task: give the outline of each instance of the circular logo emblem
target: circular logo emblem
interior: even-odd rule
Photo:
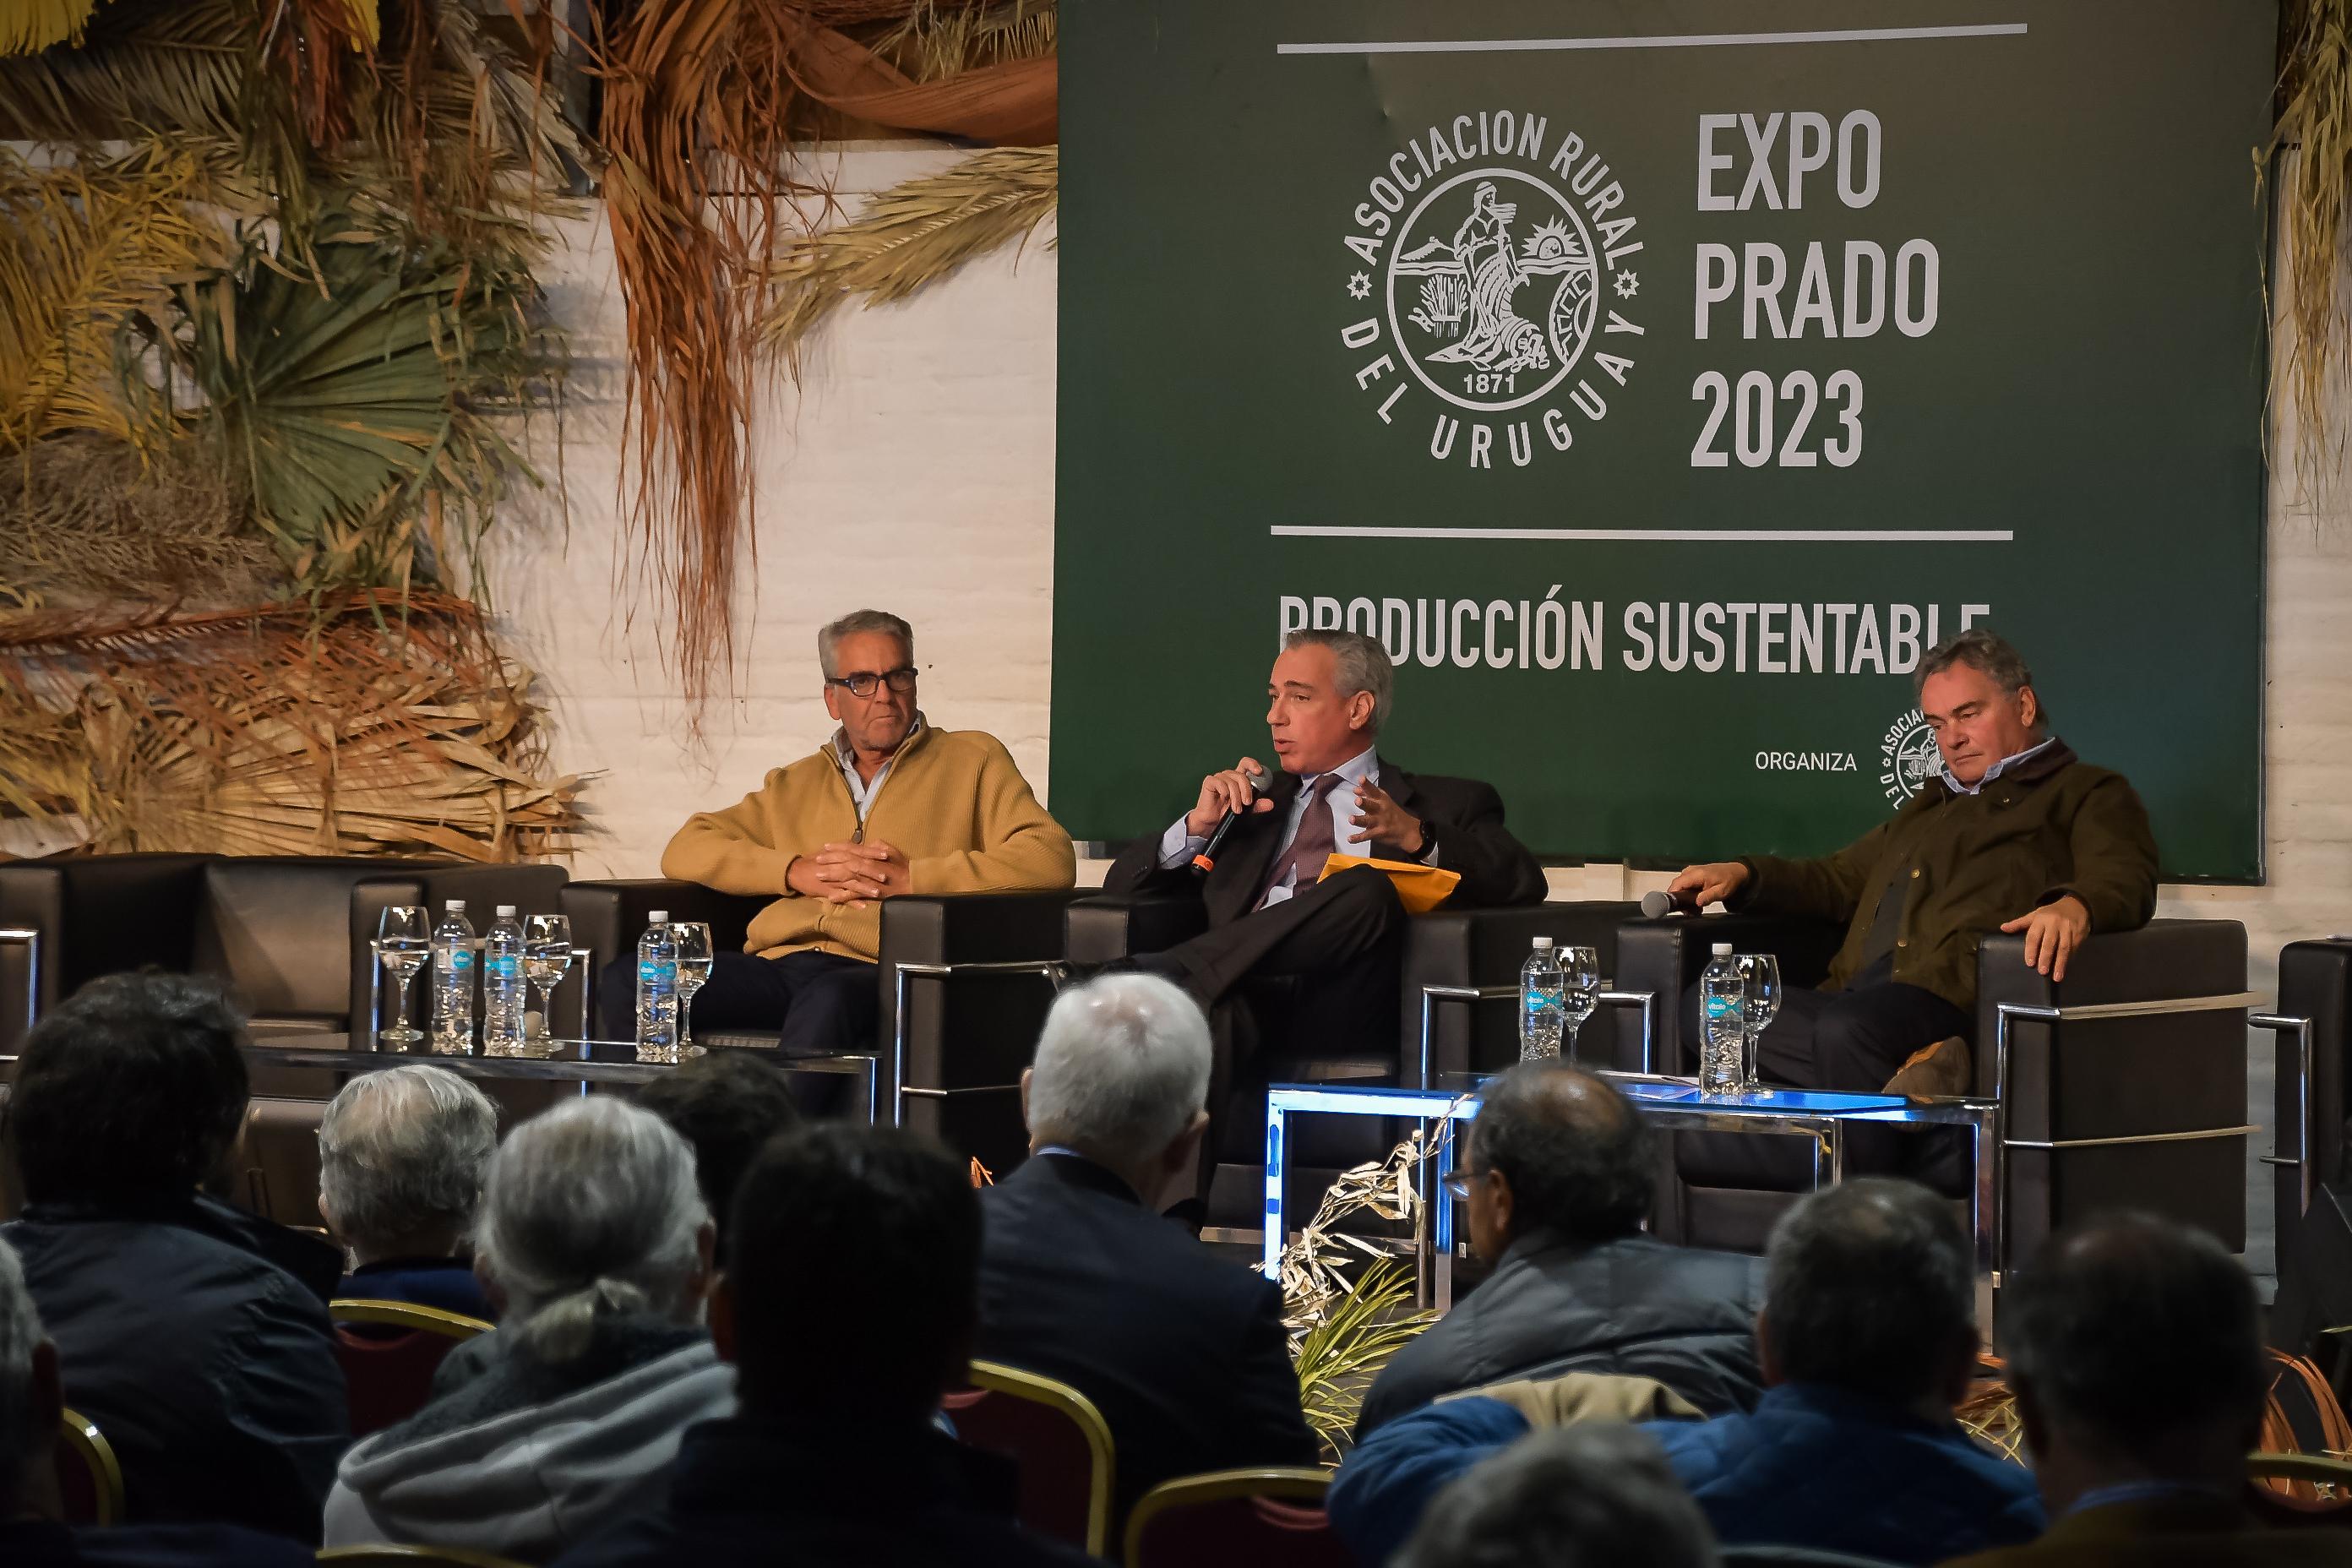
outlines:
[[[1940,775],[1944,766],[1940,752],[1921,711],[1915,707],[1889,727],[1882,742],[1882,790],[1891,805],[1900,806],[1918,792],[1927,781]]]
[[[1389,325],[1413,374],[1442,399],[1465,409],[1499,413],[1536,401],[1558,386],[1582,355],[1595,323],[1600,287],[1598,261],[1583,218],[1568,198],[1531,174],[1495,166],[1464,172],[1428,190],[1402,224],[1386,271]]]

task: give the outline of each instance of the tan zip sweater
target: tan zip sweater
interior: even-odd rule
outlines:
[[[767,958],[809,948],[875,962],[879,954],[879,903],[837,904],[792,892],[785,880],[792,860],[834,843],[872,839],[896,847],[909,858],[913,893],[934,894],[1070,887],[1076,875],[1072,839],[1039,803],[1003,743],[985,732],[941,731],[924,726],[898,752],[875,795],[862,831],[849,788],[829,747],[769,774],[762,787],[729,809],[695,815],[674,837],[661,858],[662,874],[736,894],[776,896],[751,923],[745,950]]]

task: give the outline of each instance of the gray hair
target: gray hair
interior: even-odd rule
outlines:
[[[1205,1102],[1213,1057],[1208,1025],[1198,1005],[1173,984],[1154,975],[1125,973],[1103,976],[1061,993],[1049,1012],[1032,1066],[1027,1104],[1029,1126],[1035,1138],[1118,1157],[1146,1157],[1161,1152],[1182,1132]]]
[[[2032,683],[2033,677],[2021,652],[2011,643],[1987,627],[1976,626],[1958,632],[1936,644],[1921,659],[1915,673],[1915,694],[1923,693],[1927,679],[1954,667],[1963,665],[1981,672],[2011,699]],[[2037,718],[2046,727],[2048,714],[2037,693]]]
[[[1765,1316],[1771,1344],[1785,1377],[1793,1382],[1828,1384],[1904,1403],[1936,1389],[1954,1343],[1975,1336],[1975,1279],[1970,1246],[1948,1203],[1919,1184],[1887,1178],[1861,1178],[1808,1196],[1788,1210],[1771,1232],[1767,1253]]]
[[[0,1501],[16,1502],[31,1469],[49,1455],[55,1436],[34,1407],[33,1384],[36,1352],[46,1337],[14,1247],[0,1240]]]
[[[1337,691],[1343,700],[1359,692],[1370,692],[1375,700],[1368,733],[1377,735],[1386,723],[1393,706],[1394,667],[1385,648],[1378,639],[1364,634],[1329,628],[1307,628],[1289,632],[1282,641],[1285,652],[1307,646],[1327,647],[1334,652]]]
[[[357,1248],[375,1248],[436,1222],[469,1226],[480,1197],[484,1173],[497,1144],[497,1111],[482,1091],[452,1071],[421,1062],[358,1076],[330,1101],[318,1129],[321,1193],[339,1234]]]
[[[1714,1568],[1719,1561],[1711,1531],[1654,1441],[1628,1426],[1595,1423],[1538,1431],[1475,1467],[1440,1490],[1390,1568],[1516,1568],[1534,1563],[1551,1568],[1611,1568],[1636,1563],[1650,1568]]]
[[[625,1100],[600,1096],[569,1101],[524,1123],[509,1135],[490,1162],[478,1229],[478,1258],[506,1295],[503,1330],[543,1363],[571,1361],[587,1349],[598,1318],[648,1310],[685,1320],[698,1305],[690,1289],[700,1261],[698,1233],[709,1217],[698,1191],[693,1151],[662,1119]]]
[[[914,641],[910,625],[899,616],[877,610],[865,609],[850,613],[823,626],[816,636],[822,673],[829,679],[839,675],[836,660],[837,647],[842,637],[859,633],[887,633],[900,642],[906,660],[911,664],[914,658]]]

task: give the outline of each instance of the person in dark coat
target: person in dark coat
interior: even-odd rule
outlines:
[[[1078,1568],[1094,1561],[1076,1550],[1031,1537],[969,1495],[963,1451],[934,1424],[943,1394],[965,1383],[974,1321],[982,1215],[964,1165],[911,1133],[825,1121],[782,1134],[760,1153],[737,1193],[728,1270],[710,1299],[710,1331],[719,1355],[737,1368],[740,1415],[691,1428],[678,1457],[667,1501],[562,1554],[555,1568],[726,1568],[787,1562],[799,1568]]]
[[[1167,1195],[1185,1185],[1207,1121],[1202,1102],[1210,1070],[1208,1026],[1195,1005],[1171,984],[1153,976],[1113,973],[1057,996],[1023,1087],[1033,1155],[982,1198],[986,1215],[977,1355],[1070,1384],[1101,1410],[1114,1439],[1116,1511],[1120,1517],[1144,1490],[1172,1477],[1246,1466],[1315,1465],[1319,1447],[1305,1421],[1283,1324],[1280,1289],[1252,1270],[1219,1258],[1159,1207]]]
[[[283,1538],[224,1525],[150,1525],[75,1526],[65,1523],[59,1465],[79,1466],[80,1458],[64,1453],[59,1440],[64,1406],[56,1346],[45,1337],[16,1253],[0,1242],[0,1561],[15,1568],[300,1568],[314,1562],[309,1548]]]
[[[320,1125],[320,1215],[354,1260],[352,1268],[338,1287],[337,1297],[406,1302],[489,1321],[496,1314],[472,1265],[469,1234],[498,1134],[496,1108],[478,1088],[443,1067],[415,1062],[356,1077],[330,1101]]]
[[[1651,1136],[1624,1096],[1603,1080],[1561,1064],[1530,1062],[1499,1076],[1482,1091],[1462,1177],[1473,1247],[1495,1271],[1449,1314],[1403,1348],[1377,1376],[1363,1403],[1356,1433],[1360,1440],[1390,1420],[1448,1394],[1507,1380],[1582,1372],[1651,1378],[1706,1415],[1748,1408],[1761,1391],[1752,1334],[1752,1263],[1745,1258],[1667,1246],[1642,1234],[1654,1193]]]
[[[344,1387],[325,1306],[341,1270],[337,1249],[204,1196],[198,1185],[219,1166],[236,1137],[247,1103],[244,1025],[208,982],[145,972],[98,979],[40,1021],[19,1059],[6,1124],[27,1200],[21,1218],[0,1230],[20,1258],[28,1289],[57,1346],[67,1403],[100,1427],[123,1466],[130,1521],[233,1522],[315,1543],[323,1500],[350,1436]]]

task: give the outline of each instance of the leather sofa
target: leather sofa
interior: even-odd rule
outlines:
[[[1063,910],[1077,889],[891,897],[881,905],[880,1023],[875,1048],[876,1119],[908,1124],[1001,1173],[1025,1154],[1026,1138],[1019,1106],[1019,1076],[1030,1059],[1052,993],[1043,967],[1061,955]],[[573,881],[563,889],[561,907],[571,917],[575,945],[588,950],[596,973],[633,947],[654,909],[709,924],[716,949],[740,951],[750,921],[771,899],[722,893],[697,884],[664,879]],[[695,1037],[708,1047],[773,1048],[774,1031],[701,1031]]]
[[[2025,966],[2021,935],[1990,935],[1979,943],[1974,1093],[2000,1100],[2001,1268],[2027,1256],[2053,1228],[2105,1207],[2135,1205],[2206,1228],[2236,1252],[2244,1250],[2246,1031],[2246,941],[2237,921],[2159,920],[2137,931],[2093,936],[2072,958],[2064,983],[2053,982]],[[1811,1160],[1793,1138],[1711,1133],[1676,1135],[1656,1228],[1663,1237],[1693,1245],[1760,1253],[1773,1220],[1811,1183]],[[1843,933],[1827,924],[1745,914],[1632,921],[1619,933],[1620,985],[1673,999],[1661,1009],[1660,1070],[1693,1071],[1696,1053],[1678,999],[1696,980],[1716,941],[1779,956],[1786,984],[1817,984]]]
[[[2280,952],[2277,1008],[2252,1021],[2275,1032],[2277,1044],[2275,1123],[2278,1140],[2269,1159],[2273,1167],[2279,1289],[2271,1321],[2270,1342],[2315,1358],[2341,1396],[2352,1394],[2352,1336],[2328,1331],[2352,1320],[2352,1190],[2346,1182],[2346,1149],[2352,1137],[2352,1085],[2347,1085],[2347,1052],[2352,1052],[2352,937],[2292,942]]]

